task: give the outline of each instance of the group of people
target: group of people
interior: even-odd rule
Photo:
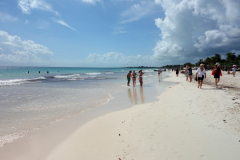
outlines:
[[[197,70],[196,73],[195,80],[198,81],[198,88],[202,89],[202,84],[205,77],[206,79],[206,69],[204,68],[204,64],[200,64],[200,66]],[[222,76],[222,71],[219,63],[217,62],[215,65],[214,69],[213,69],[212,73],[213,77],[214,75],[216,88],[218,88],[218,84],[220,81],[220,76]],[[192,82],[192,70],[191,66],[186,66],[184,73],[186,77],[186,80],[187,82],[189,78],[190,82]],[[237,71],[236,65],[233,65],[232,72],[232,73],[235,78],[236,69]],[[176,75],[178,78],[179,73],[179,69],[176,69]]]
[[[136,80],[138,76],[139,78],[140,86],[144,85],[143,84],[143,78],[144,72],[143,74],[142,70],[139,70],[139,75],[133,70],[134,71],[129,71],[129,73],[127,75],[127,81],[128,79],[127,85],[130,86],[130,82],[132,78],[133,83],[133,87],[135,87],[136,83]],[[200,64],[200,66],[197,70],[196,73],[195,80],[198,81],[198,88],[202,89],[202,86],[204,78],[206,78],[206,69],[204,68],[204,64]],[[218,88],[218,84],[220,81],[220,76],[222,76],[222,71],[219,63],[217,62],[214,68],[212,72],[213,77],[214,75],[216,88]],[[191,66],[186,66],[184,73],[186,77],[186,81],[192,82],[192,76],[193,74]],[[236,65],[233,65],[232,72],[233,76],[235,77],[236,70],[237,70]],[[158,74],[159,80],[160,82],[160,76],[162,72],[162,70],[158,70]],[[180,71],[178,70],[180,69],[176,69],[176,76],[178,77]],[[173,69],[172,70],[173,72]]]
[[[206,71],[204,67],[204,64],[201,64],[199,68],[197,69],[196,73],[195,80],[198,81],[198,88],[202,89],[202,84],[205,77],[206,79]],[[215,80],[215,84],[216,88],[218,88],[218,84],[220,81],[220,76],[222,76],[222,71],[219,63],[217,62],[215,65],[214,70],[213,68],[212,75],[214,76]],[[236,69],[236,65],[233,65],[232,71],[233,71],[232,73],[235,78]],[[185,69],[185,74],[187,73]],[[190,78],[191,79],[191,75]],[[191,82],[191,80],[189,81]]]
[[[133,82],[133,86],[134,88],[136,84],[136,80],[138,76],[139,78],[140,86],[143,86],[143,78],[144,72],[143,74],[142,70],[139,70],[139,75],[134,71],[136,70],[131,71],[131,69],[127,75],[127,79],[128,83],[127,81],[127,86],[130,86],[131,77]]]

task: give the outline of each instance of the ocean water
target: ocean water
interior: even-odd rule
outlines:
[[[53,67],[0,67],[0,146],[2,146],[41,128],[74,116],[93,108],[100,106],[107,103],[112,99],[116,93],[129,90],[129,87],[126,86],[126,76],[129,69],[125,68],[73,68],[61,67],[57,68]],[[143,70],[144,74],[144,81],[145,84],[152,82],[156,73],[152,70]],[[135,93],[133,89],[133,98]]]

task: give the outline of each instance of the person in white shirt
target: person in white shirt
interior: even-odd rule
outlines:
[[[233,77],[235,77],[236,69],[236,65],[233,65],[232,71]]]
[[[201,90],[202,88],[202,84],[204,79],[204,75],[206,79],[206,71],[204,67],[204,64],[201,64],[199,68],[197,69],[196,73],[196,77],[198,80],[198,89],[200,87]]]
[[[188,81],[189,73],[189,69],[188,71],[189,67],[187,66],[186,65],[185,71],[186,72],[184,72],[186,77],[186,81]]]

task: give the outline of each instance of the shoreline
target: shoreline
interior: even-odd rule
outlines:
[[[224,160],[228,159],[235,160],[239,159],[240,155],[240,133],[239,120],[238,116],[240,112],[239,105],[240,100],[236,99],[232,100],[233,96],[222,89],[217,90],[209,85],[203,84],[203,90],[197,89],[196,82],[191,83],[185,82],[185,77],[182,75],[176,78],[174,73],[170,73],[171,77],[164,80],[169,81],[180,82],[176,85],[168,88],[159,96],[157,101],[145,104],[134,106],[128,109],[115,112],[99,117],[90,121],[80,128],[53,150],[47,159],[49,160],[58,159],[86,159],[90,160],[95,159],[114,159],[119,160],[128,159],[132,160],[161,159],[183,159],[187,160],[198,159],[213,159]]]
[[[117,92],[119,93],[113,95],[114,99],[107,104],[97,107],[82,113],[78,115],[62,121],[40,129],[31,133],[8,144],[0,148],[0,159],[23,159],[25,160],[34,158],[35,159],[45,159],[48,154],[57,146],[66,139],[79,128],[80,128],[87,122],[109,113],[115,112],[121,110],[132,107],[136,103],[136,99],[138,103],[146,103],[155,100],[155,96],[151,97],[150,96],[162,91],[154,91],[154,93],[149,93],[152,91],[151,86],[147,83],[145,83],[145,88],[144,90],[145,94],[139,95],[139,91],[140,87],[138,86],[136,87],[138,95],[134,98],[134,92],[131,103],[128,99],[131,97],[127,97],[129,93],[127,89],[123,91]],[[123,105],[118,105],[122,103],[122,100],[127,101]],[[146,98],[142,101],[141,96]],[[133,91],[132,87],[129,88]],[[125,100],[123,98],[125,95]]]

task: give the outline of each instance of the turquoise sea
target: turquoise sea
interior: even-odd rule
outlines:
[[[93,76],[104,77],[116,73],[122,73],[127,69],[125,68],[83,68],[63,67],[0,67],[0,86],[8,86],[17,85],[25,83],[34,83],[34,82],[39,80],[44,81],[50,80],[57,81],[56,79],[60,80],[58,81],[65,80],[78,80],[92,78]],[[49,72],[48,74],[46,73]]]
[[[138,94],[134,89],[127,87],[127,83],[126,76],[129,70],[128,68],[80,68],[58,67],[0,67],[0,147],[34,131],[58,122],[72,117],[93,108],[98,107],[107,103],[114,98],[115,94],[119,92],[125,91],[126,95],[133,104],[144,103],[144,96],[143,91],[144,87],[140,91],[140,100],[138,100],[136,95]],[[144,85],[151,93],[155,89],[150,85],[153,81],[157,81],[157,73],[152,70],[144,69]],[[136,88],[140,88],[138,84]]]

